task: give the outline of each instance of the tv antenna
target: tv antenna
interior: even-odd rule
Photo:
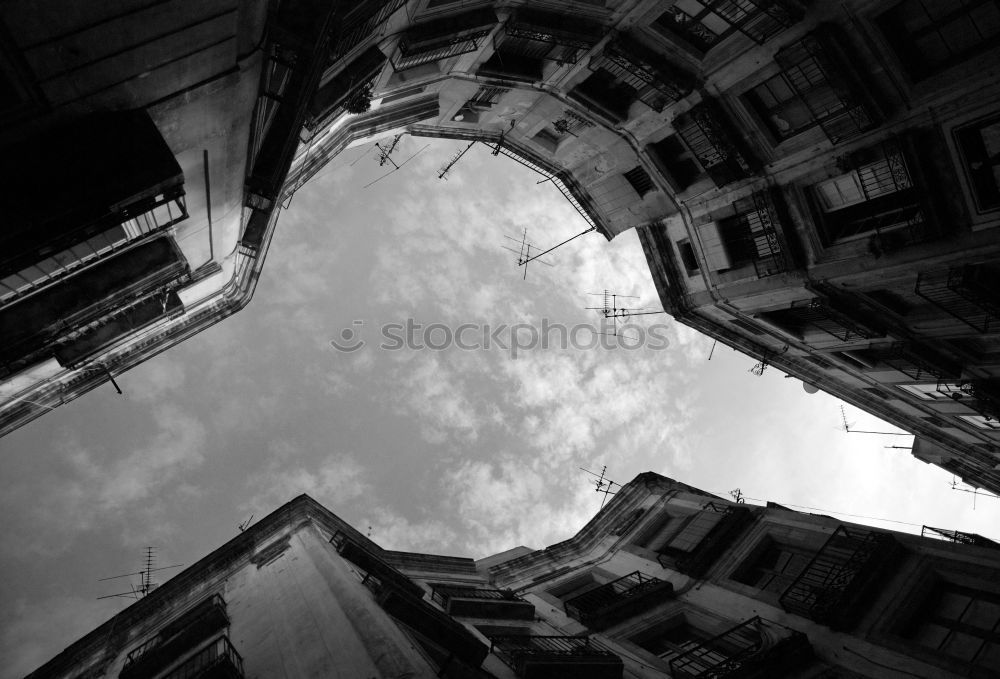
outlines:
[[[603,498],[601,504],[602,509],[609,494],[616,494],[617,491],[612,490],[613,485],[622,488],[621,484],[606,478],[606,465],[603,465],[601,473],[599,474],[587,469],[580,467],[581,470],[598,478],[592,482],[595,486],[595,492],[603,493]]]
[[[107,581],[122,578],[131,578],[136,575],[140,577],[138,588],[130,581],[130,591],[97,597],[97,599],[103,599],[119,597],[131,598],[137,600],[143,598],[159,585],[153,581],[152,573],[169,569],[178,568],[183,565],[174,565],[163,567],[155,567],[156,555],[154,547],[147,547],[144,559],[144,566],[140,571],[118,575],[100,579],[98,581]]]
[[[363,188],[367,188],[398,171],[410,161],[428,147],[431,144],[427,144],[421,148],[408,158],[401,163],[397,164],[389,157],[388,153],[391,153],[391,149],[387,152],[381,149],[390,147],[382,147],[376,143],[376,146],[381,150],[380,155],[380,165],[385,164],[381,159],[383,156],[394,166],[392,170],[365,185]],[[395,143],[391,145],[394,147]]]
[[[664,311],[657,311],[637,308],[619,307],[619,299],[638,299],[638,297],[629,295],[622,295],[606,290],[602,293],[587,293],[592,296],[603,296],[603,307],[587,307],[588,310],[596,310],[606,319],[611,319],[613,324],[612,333],[600,332],[596,334],[618,337],[617,320],[636,315],[647,315],[665,313]],[[631,337],[626,335],[621,336],[639,342],[640,338]]]
[[[460,150],[453,155],[448,162],[443,165],[439,170],[438,179],[446,179],[449,172],[456,163],[470,150],[477,140],[472,140],[465,148]]]
[[[871,431],[851,429],[850,427],[854,425],[854,423],[848,423],[845,410],[842,404],[840,408],[843,427],[846,433],[857,433],[883,435],[908,436],[913,436],[913,434],[902,432],[891,432]]]
[[[745,504],[745,499],[740,488],[737,488],[729,492],[729,495],[733,498],[736,503],[741,504]]]
[[[518,266],[525,266],[525,273],[524,278],[526,278],[526,270],[527,264],[549,253],[579,237],[596,230],[596,225],[591,227],[567,239],[552,247],[533,255],[526,251],[519,257]],[[536,246],[529,246],[538,249],[540,249]]]
[[[245,531],[249,527],[255,514],[251,514],[250,517],[243,522],[239,524],[238,528],[241,533]]]
[[[517,266],[525,266],[523,278],[526,280],[527,266],[528,262],[537,260],[540,263],[551,267],[555,265],[543,259],[538,259],[540,255],[531,255],[532,248],[537,250],[541,249],[527,241],[526,229],[524,229],[522,239],[519,240],[510,236],[504,236],[508,239],[519,245],[519,249],[516,250],[508,246],[500,246],[518,255]]]
[[[374,146],[379,150],[379,165],[384,166],[386,162],[390,162],[397,170],[398,167],[391,157],[391,156],[403,134],[401,133],[396,135],[390,143],[384,147],[379,142],[375,142]]]

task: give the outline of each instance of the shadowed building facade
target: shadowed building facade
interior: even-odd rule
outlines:
[[[520,547],[481,559],[385,550],[305,495],[294,499],[79,640],[30,675],[28,679],[118,678],[123,679],[406,677],[593,679],[649,678],[874,679],[898,674],[932,679],[1000,677],[1000,590],[994,577],[1000,565],[1000,545],[974,535],[927,529],[928,538],[885,531],[785,509],[737,504],[654,473],[644,473],[623,488],[575,537],[538,551]]]
[[[973,485],[1000,492],[997,230],[1000,219],[998,2],[889,0],[825,3],[790,0],[377,0],[334,2],[275,0],[119,2],[97,7],[58,0],[15,0],[0,7],[0,75],[4,92],[0,191],[9,216],[0,241],[0,431],[6,433],[244,307],[252,295],[283,204],[331,159],[347,148],[404,134],[479,142],[549,178],[592,228],[607,238],[636,227],[666,312],[688,325],[918,435],[914,455],[944,467]]]

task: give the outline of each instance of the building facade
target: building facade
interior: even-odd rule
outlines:
[[[1000,677],[1000,589],[994,576],[1000,567],[1000,545],[974,535],[928,530],[939,539],[884,531],[779,507],[737,504],[650,472],[628,483],[582,530],[570,539],[537,551],[521,547],[481,559],[384,550],[307,496],[296,498],[73,644],[27,679],[68,679],[114,677],[122,679],[459,677],[464,678],[672,678],[847,679],[909,676],[933,679]]]
[[[1000,101],[997,0],[848,0],[837,4],[788,0],[371,0],[360,2],[244,0],[234,3],[124,2],[104,10],[58,0],[17,0],[0,7],[1,71],[9,102],[2,111],[3,198],[14,217],[0,250],[0,434],[14,429],[242,308],[251,297],[283,204],[330,160],[347,148],[404,134],[479,142],[549,178],[593,229],[607,238],[637,228],[665,310],[684,323],[917,435],[914,455],[944,467],[974,486],[1000,493],[998,294]]]

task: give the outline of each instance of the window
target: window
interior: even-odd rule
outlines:
[[[944,382],[943,383],[927,384],[918,384],[896,385],[902,390],[913,396],[922,400],[951,400],[951,393],[961,393],[958,383]]]
[[[876,257],[896,246],[923,239],[925,230],[924,213],[905,158],[899,146],[891,141],[880,145],[861,150],[843,159],[849,169],[844,173],[813,185],[812,194],[822,216],[822,234],[828,244],[878,236],[878,240],[871,243],[869,248]]]
[[[704,53],[735,32],[740,31],[762,44],[792,24],[794,19],[781,3],[773,0],[678,0],[669,10],[658,17],[653,24],[655,28],[673,35],[678,35],[697,51]]]
[[[654,190],[655,187],[650,177],[642,167],[638,166],[628,171],[623,173],[624,177],[640,197]]]
[[[970,183],[977,211],[986,212],[1000,209],[1000,116],[994,116],[988,120],[957,130],[955,136],[961,158],[963,168]]]
[[[1000,594],[980,591],[948,582],[942,582],[933,592],[903,635],[920,645],[967,664],[972,667],[991,671],[1000,666]]]
[[[905,0],[880,16],[877,21],[886,38],[912,76],[919,80],[949,67],[995,45],[1000,33],[1000,0]]]
[[[961,415],[957,418],[980,429],[991,430],[1000,430],[1000,421],[992,417],[981,415]]]
[[[686,621],[683,620],[666,629],[657,631],[651,634],[647,634],[631,639],[634,643],[650,653],[668,662],[680,655],[696,648],[713,637],[711,633],[693,626]]]
[[[687,189],[703,175],[693,156],[684,146],[675,134],[647,146],[647,150],[654,163],[677,193]]]
[[[676,242],[681,260],[688,276],[693,276],[699,271],[700,267],[695,254],[693,247],[688,239]]]
[[[781,141],[813,127],[816,123],[806,103],[796,94],[785,74],[779,74],[752,89],[747,97],[753,107],[764,121],[769,131]]]
[[[788,588],[808,564],[812,556],[810,552],[795,546],[780,543],[768,538],[762,547],[758,548],[733,576],[734,580],[757,588],[762,591],[780,595]]]

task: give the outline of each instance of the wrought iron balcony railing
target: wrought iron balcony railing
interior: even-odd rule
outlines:
[[[846,629],[852,625],[870,600],[865,600],[900,550],[898,543],[891,535],[852,527],[840,526],[836,530],[780,598],[780,605],[788,612],[800,615],[835,629]]]
[[[877,328],[872,320],[860,318],[854,313],[849,313],[846,306],[830,299],[814,298],[808,306],[793,308],[801,322],[816,328],[844,343],[849,343],[859,340],[865,340],[882,337],[886,335],[885,329]]]
[[[361,3],[343,19],[342,24],[336,35],[331,41],[330,57],[332,62],[343,57],[377,30],[380,25],[405,4],[407,0],[370,0]]]
[[[589,637],[520,635],[516,636],[490,636],[491,652],[498,656],[502,662],[514,670],[515,675],[522,679],[622,679],[624,667],[621,658]]]
[[[507,21],[504,27],[505,36],[571,48],[571,51],[580,50],[588,50],[602,38],[605,29],[601,24],[590,20],[565,14],[559,14],[528,8],[519,8]]]
[[[448,614],[455,616],[490,618],[530,620],[534,618],[535,609],[532,604],[510,590],[484,589],[472,587],[441,585],[433,585],[432,600],[439,604]]]
[[[716,22],[711,30],[702,22],[704,17],[696,17],[686,12],[678,5],[674,5],[655,21],[654,25],[679,36],[697,50],[706,52],[734,32],[740,31],[761,45],[799,20],[799,13],[783,0],[708,0],[701,3],[713,13]],[[724,29],[718,23],[721,19],[730,28]]]
[[[758,617],[754,617],[678,656],[670,661],[671,676],[675,679],[767,679],[783,676],[809,660],[812,650],[804,634]]]
[[[960,377],[961,367],[950,360],[940,355],[934,350],[926,346],[911,342],[909,343],[897,343],[884,347],[870,350],[874,358],[916,381],[941,382]]]
[[[714,101],[706,100],[680,115],[674,121],[674,126],[678,134],[698,160],[704,170],[717,186],[721,187],[732,182],[752,176],[755,171],[754,160],[740,145],[723,111]]]
[[[1000,544],[994,541],[974,533],[968,533],[955,530],[951,530],[936,528],[928,526],[922,526],[921,536],[938,540],[970,545],[1000,549]]]
[[[1000,420],[1000,380],[961,380],[957,382],[947,381],[939,382],[938,391],[971,409],[988,420]]]
[[[226,636],[222,636],[204,648],[200,650],[163,677],[163,679],[243,679],[244,675],[242,658]]]
[[[477,50],[486,36],[490,33],[497,20],[495,13],[489,7],[417,25],[406,31],[399,41],[398,55],[393,61],[394,70],[399,71],[435,61],[456,56]]]
[[[664,58],[640,47],[637,43],[627,43],[621,40],[616,40],[607,46],[601,56],[593,60],[590,69],[595,70],[601,68],[613,74],[617,79],[633,88],[637,92],[639,100],[657,111],[662,111],[667,105],[683,98],[694,89],[695,82],[693,77],[666,63]]]
[[[339,531],[331,537],[330,541],[340,555],[360,568],[364,571],[362,583],[377,594],[388,588],[398,589],[418,598],[422,597],[423,589],[403,574],[353,540],[344,531]]]
[[[566,613],[593,630],[601,630],[624,619],[641,613],[673,596],[673,587],[671,583],[637,571],[568,600],[564,604]]]
[[[810,112],[814,120],[834,144],[847,140],[875,127],[879,122],[879,113],[864,92],[852,70],[849,58],[842,50],[840,44],[844,37],[832,26],[822,26],[798,42],[784,48],[775,55],[775,61],[781,66],[790,85]]]
[[[425,601],[418,595],[392,588],[384,588],[377,597],[378,604],[387,612],[401,622],[418,632],[435,645],[446,650],[451,654],[474,667],[478,667],[489,653],[489,648],[463,625]]]
[[[733,266],[739,266],[747,262],[752,262],[758,279],[787,271],[790,265],[776,226],[782,222],[773,199],[767,192],[756,192],[747,201],[740,201],[736,204],[740,214],[719,223],[719,230],[724,242],[726,251],[730,256]]]
[[[142,679],[156,674],[179,656],[211,635],[229,624],[225,603],[220,595],[213,595],[162,628],[157,635],[128,653],[119,676],[122,679]]]
[[[722,505],[710,502],[685,526],[679,535],[674,537],[668,545],[662,548],[657,558],[660,565],[666,568],[673,568],[689,576],[698,577],[702,576],[740,533],[754,520],[754,514],[748,509],[742,506]]]
[[[1000,271],[987,265],[965,265],[934,272],[924,272],[919,275],[916,286],[916,293],[942,310],[983,334],[994,332],[1000,328]]]

